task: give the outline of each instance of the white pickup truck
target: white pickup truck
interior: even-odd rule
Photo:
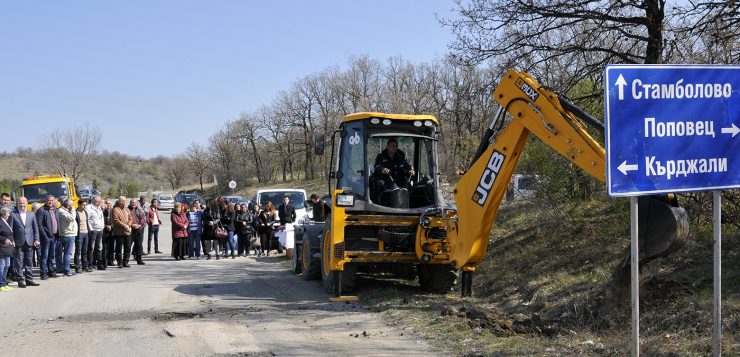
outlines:
[[[305,190],[301,189],[265,189],[257,191],[256,195],[252,200],[253,203],[258,203],[263,209],[267,203],[271,201],[277,212],[279,206],[283,203],[283,197],[289,197],[289,203],[294,206],[296,213],[296,220],[294,224],[301,223],[306,215],[306,205],[307,195]],[[275,229],[275,234],[273,238],[273,247],[278,247],[278,252],[282,252],[282,245],[278,240],[279,231]],[[279,226],[279,211],[276,218],[275,227]],[[286,248],[293,248],[292,238],[287,245]]]

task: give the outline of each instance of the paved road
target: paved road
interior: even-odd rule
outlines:
[[[133,265],[130,269],[114,269],[43,281],[41,287],[31,287],[0,294],[0,332],[2,356],[173,356],[229,356],[283,356],[326,355],[347,356],[385,355],[426,356],[437,354],[425,343],[401,334],[398,330],[385,324],[377,315],[352,305],[328,302],[326,294],[317,282],[306,281],[288,272],[283,258],[276,257],[189,261],[178,262],[169,258],[170,234],[168,227],[163,227],[161,234],[164,254],[145,256],[146,266]],[[368,337],[361,336],[363,331],[369,333]],[[361,337],[350,337],[357,332]]]

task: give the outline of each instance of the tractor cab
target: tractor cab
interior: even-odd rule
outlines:
[[[364,112],[345,116],[332,141],[332,146],[336,146],[332,175],[336,189],[354,195],[354,205],[346,209],[350,211],[365,211],[382,213],[417,214],[422,213],[427,208],[440,206],[442,199],[438,189],[437,160],[438,123],[435,117],[426,115],[408,115],[373,113]]]

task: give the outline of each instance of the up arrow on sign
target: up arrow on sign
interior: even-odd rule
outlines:
[[[624,97],[624,88],[627,84],[626,80],[625,79],[621,73],[615,83],[616,86],[618,86],[618,99],[623,101]]]

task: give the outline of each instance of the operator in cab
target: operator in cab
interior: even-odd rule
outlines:
[[[407,160],[403,151],[398,149],[398,142],[396,138],[390,138],[387,142],[386,147],[376,158],[374,168],[374,173],[375,179],[372,184],[371,199],[375,202],[379,202],[380,194],[391,185],[391,182],[395,182],[398,187],[409,189],[407,179],[415,174],[415,172]]]

